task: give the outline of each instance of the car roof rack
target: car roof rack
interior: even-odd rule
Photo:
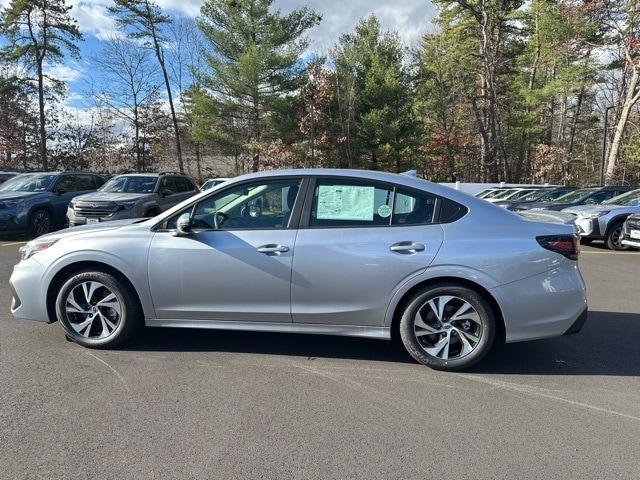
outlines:
[[[182,175],[184,176],[185,174],[181,172],[175,171],[163,171],[158,173],[160,174],[158,175]]]

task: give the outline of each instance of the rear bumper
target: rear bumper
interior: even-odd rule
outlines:
[[[588,310],[586,306],[583,312],[575,321],[564,334],[565,335],[575,334],[581,331],[588,318]]]
[[[507,343],[560,336],[582,326],[587,309],[585,285],[576,263],[567,260],[563,266],[541,274],[494,288],[491,291],[501,308],[505,323]]]

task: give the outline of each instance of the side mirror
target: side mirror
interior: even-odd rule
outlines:
[[[66,193],[66,190],[64,189],[58,189],[56,192],[58,196],[60,196]]]
[[[164,197],[171,195],[174,193],[173,190],[172,190],[168,188],[163,188],[160,193]]]
[[[589,205],[596,204],[596,201],[592,198],[590,198],[585,201],[585,204]]]
[[[191,218],[190,213],[184,213],[177,219],[176,226],[176,230],[173,232],[174,236],[188,236],[191,232]]]

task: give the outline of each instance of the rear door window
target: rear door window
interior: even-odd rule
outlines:
[[[319,179],[316,183],[308,226],[314,228],[385,226],[394,225],[409,225],[432,224],[434,220],[436,197],[426,192],[419,193],[398,187],[374,183],[346,180],[339,180]]]

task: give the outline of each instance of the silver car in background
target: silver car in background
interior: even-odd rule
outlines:
[[[437,369],[456,370],[469,367],[486,355],[496,341],[517,342],[578,332],[586,318],[585,286],[577,266],[578,244],[570,225],[534,222],[466,194],[416,178],[388,173],[348,170],[313,169],[274,171],[242,176],[196,196],[154,218],[140,221],[117,221],[75,228],[38,238],[21,249],[22,259],[9,279],[13,294],[12,313],[19,318],[51,322],[58,319],[68,338],[86,347],[103,348],[118,345],[133,336],[140,326],[200,328],[342,335],[382,339],[398,337],[415,360]]]
[[[623,244],[623,225],[628,216],[640,212],[640,189],[635,189],[604,201],[598,205],[584,205],[567,208],[561,211],[575,215],[575,223],[578,233],[585,242],[596,240],[603,240],[608,249],[615,250],[628,250],[630,246]]]

